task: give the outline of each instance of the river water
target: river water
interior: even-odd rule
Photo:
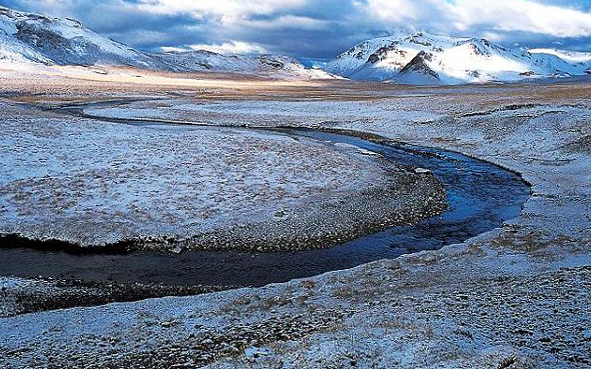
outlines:
[[[446,186],[449,209],[441,215],[409,226],[398,226],[326,249],[307,251],[257,254],[234,252],[187,252],[179,254],[168,254],[156,252],[138,252],[127,254],[75,254],[62,251],[50,251],[32,247],[16,247],[6,242],[0,246],[0,274],[33,277],[37,276],[94,280],[112,280],[118,282],[162,283],[181,285],[257,286],[320,274],[328,271],[345,269],[382,258],[395,258],[403,254],[440,248],[445,245],[462,242],[469,238],[501,226],[504,221],[517,217],[530,194],[530,189],[519,175],[492,164],[449,151],[399,144],[381,144],[342,134],[321,131],[291,129],[280,133],[336,143],[349,144],[381,154],[385,158],[399,164],[430,169]],[[183,126],[182,129],[213,129],[209,128]]]

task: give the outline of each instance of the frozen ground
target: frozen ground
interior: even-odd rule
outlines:
[[[356,85],[360,95],[379,97],[357,101],[350,90],[345,92],[325,87],[301,95],[280,90],[277,95],[290,96],[283,106],[279,101],[265,114],[262,101],[245,102],[245,97],[258,95],[250,91],[236,91],[235,102],[218,103],[205,93],[188,93],[179,105],[195,99],[181,119],[198,116],[200,111],[218,110],[212,122],[230,124],[238,114],[246,114],[256,125],[275,124],[278,108],[284,124],[303,124],[310,110],[309,124],[376,132],[395,139],[450,149],[489,160],[519,172],[533,185],[533,194],[520,217],[497,229],[461,244],[361,266],[308,279],[254,289],[242,289],[192,297],[153,299],[145,301],[40,313],[0,319],[0,364],[9,367],[83,366],[88,367],[187,367],[207,365],[217,368],[315,367],[512,368],[582,368],[591,366],[591,323],[588,311],[591,301],[591,130],[589,126],[591,85],[579,83],[552,85],[522,85],[375,91],[371,85]],[[306,97],[320,95],[324,91],[327,96],[339,93],[347,108],[342,114],[330,104]]]
[[[281,250],[323,246],[364,233],[385,218],[391,217],[390,224],[408,221],[440,211],[444,193],[430,175],[420,175],[390,167],[378,160],[365,157],[356,150],[277,134],[232,129],[218,130],[151,125],[135,126],[97,121],[37,111],[3,102],[0,106],[3,113],[1,145],[3,166],[0,172],[0,233],[17,234],[34,239],[54,239],[85,246],[101,246],[129,240],[142,241],[127,247],[165,250],[200,249]]]
[[[118,283],[109,281],[105,282],[78,280],[70,278],[64,279],[42,278],[26,278],[0,277],[0,318],[42,311],[84,306],[92,306],[106,304],[111,302],[134,301],[149,298],[168,296],[184,296],[224,290],[231,288],[233,286],[174,286],[162,284]]]

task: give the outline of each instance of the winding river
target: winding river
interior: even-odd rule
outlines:
[[[401,144],[383,144],[335,132],[294,129],[285,129],[279,134],[284,134],[352,145],[381,154],[385,158],[399,164],[430,169],[446,186],[449,209],[441,215],[409,226],[398,226],[326,249],[307,251],[257,254],[233,252],[187,252],[179,254],[167,254],[155,252],[138,252],[127,254],[75,254],[62,251],[49,251],[6,244],[0,246],[0,274],[33,277],[38,276],[92,280],[109,280],[121,282],[162,283],[180,285],[257,286],[320,274],[324,272],[349,268],[378,259],[395,258],[403,254],[440,248],[449,244],[457,243],[500,226],[504,221],[517,217],[530,194],[529,186],[517,174],[492,164],[449,151]],[[213,129],[195,126],[183,126],[183,129]],[[157,125],[144,124],[149,129]]]

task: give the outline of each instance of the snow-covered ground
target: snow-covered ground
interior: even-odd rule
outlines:
[[[588,307],[591,303],[591,175],[590,85],[586,83],[561,84],[371,90],[375,86],[358,84],[344,92],[339,85],[318,87],[313,96],[331,96],[331,102],[309,98],[312,90],[291,92],[290,98],[276,97],[288,93],[280,89],[272,102],[257,100],[257,91],[235,91],[235,102],[225,89],[223,103],[211,92],[185,92],[196,100],[181,98],[172,114],[179,119],[193,119],[227,125],[243,114],[254,125],[323,125],[376,133],[401,141],[456,150],[519,171],[532,185],[533,194],[519,217],[499,228],[461,244],[363,265],[356,268],[257,289],[243,289],[192,297],[159,299],[23,315],[0,320],[0,364],[10,367],[77,366],[89,367],[187,367],[206,365],[217,368],[316,367],[565,368],[591,365],[591,334]],[[144,103],[148,111],[141,113],[142,103],[135,103],[132,115],[167,117],[166,109],[160,109],[153,103]],[[121,114],[112,110],[92,109],[92,114]],[[343,111],[338,110],[337,94],[342,101]]]
[[[89,116],[119,118],[138,118],[143,119],[150,118],[215,125],[220,124],[270,127],[286,125],[308,127],[332,127],[341,126],[343,122],[348,122],[374,120],[432,120],[441,116],[428,112],[384,109],[383,106],[370,105],[347,101],[316,101],[303,103],[295,101],[214,101],[210,100],[197,103],[190,99],[186,100],[178,99],[160,99],[156,101],[142,101],[134,102],[117,107],[94,107],[83,109]],[[301,108],[305,108],[306,114],[301,113]]]
[[[418,213],[429,206],[427,197],[437,198],[435,188],[430,194],[428,177],[402,172],[394,174],[378,160],[369,159],[356,150],[284,135],[235,129],[214,130],[187,126],[142,125],[136,126],[98,121],[27,109],[2,102],[2,164],[0,184],[0,234],[16,234],[35,239],[55,239],[87,246],[99,246],[130,240],[143,240],[137,248],[176,249],[296,249],[302,236],[311,246],[313,241],[325,241],[328,247],[330,237],[350,238],[358,234],[350,230],[372,222],[380,224],[387,208],[412,208]],[[373,220],[347,208],[361,199],[367,204],[375,203]],[[348,198],[347,205],[339,205],[342,198]],[[410,200],[417,195],[416,204]],[[402,206],[391,206],[399,201]]]
[[[373,190],[404,197],[403,190],[389,190],[392,175],[375,160],[366,159],[352,150],[276,134],[227,129],[222,131],[176,126],[130,126],[32,111],[3,102],[0,108],[3,113],[1,145],[2,149],[2,164],[0,186],[0,233],[19,234],[36,239],[54,239],[68,241],[87,246],[97,246],[132,239],[164,238],[168,240],[187,241],[186,248],[226,248],[239,242],[222,241],[224,232],[240,233],[254,226],[259,233],[265,227],[278,233],[277,237],[288,239],[292,228],[321,228],[323,215],[339,210],[340,198],[364,198]],[[270,233],[266,244],[275,244]],[[250,235],[251,242],[263,236]],[[336,224],[330,231],[340,233]],[[313,220],[314,226],[305,219]]]

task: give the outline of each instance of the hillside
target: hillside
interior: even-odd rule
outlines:
[[[313,78],[335,78],[323,70],[306,68],[298,60],[286,56],[265,54],[247,55],[241,55],[237,54],[225,55],[203,50],[197,50],[195,51],[176,51],[152,55],[157,59],[168,66],[172,70],[180,72],[226,72],[256,74],[260,76],[290,78],[290,77]]]
[[[87,66],[101,65],[114,66],[128,66],[146,69],[180,72],[224,72],[252,74],[276,78],[334,78],[322,70],[306,68],[295,59],[283,56],[267,55],[225,55],[203,51],[171,52],[160,54],[145,53],[96,33],[75,20],[54,18],[32,13],[25,13],[0,6],[0,62],[5,67],[34,67],[38,65],[64,65]]]
[[[125,65],[144,68],[160,68],[165,67],[155,59],[149,55],[95,33],[75,20],[52,18],[37,14],[19,12],[0,6],[0,60],[15,62],[31,62],[49,65],[79,65],[86,66],[100,64]]]
[[[514,81],[530,78],[542,78],[591,74],[591,54],[544,49],[533,50],[509,49],[492,43],[485,39],[452,37],[431,35],[423,32],[409,34],[401,34],[367,40],[342,53],[324,67],[326,71],[352,79],[363,80],[391,81],[412,84],[448,84],[477,83],[501,81]]]

